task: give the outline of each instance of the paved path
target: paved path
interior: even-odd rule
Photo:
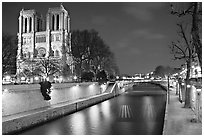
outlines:
[[[174,89],[173,88],[170,92],[170,104],[168,104],[168,114],[166,126],[164,131],[164,135],[202,135],[202,123],[199,123],[191,122],[192,119],[195,118],[195,114],[194,113],[191,109],[187,108],[184,108],[184,103],[180,103],[178,99],[178,95],[174,94],[176,93]]]

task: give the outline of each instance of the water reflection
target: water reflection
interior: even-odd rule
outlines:
[[[51,125],[49,128],[49,130],[48,128],[46,134],[51,135],[60,135],[62,130],[61,129],[61,125],[57,124],[58,125]]]
[[[163,118],[164,114],[165,102],[166,97],[162,95],[150,96],[143,95],[139,94],[139,96],[137,91],[128,91],[127,93],[112,99],[103,102],[88,108],[64,117],[50,123],[46,125],[46,124],[42,127],[38,127],[34,130],[23,133],[26,134],[34,134],[38,133],[49,134],[57,134],[80,135],[100,135],[104,134],[109,135],[117,135],[121,134],[126,135],[130,134],[134,135],[143,134],[161,134],[163,127]]]
[[[90,123],[91,128],[96,129],[99,127],[100,119],[99,112],[99,108],[98,107],[100,106],[96,105],[91,107],[90,106],[89,115],[89,119],[87,119],[91,122]]]
[[[110,112],[111,114],[110,110],[111,112],[110,107],[110,101],[109,100],[102,103],[101,104],[102,113],[105,119],[108,120],[110,119],[110,114],[111,116]]]
[[[86,125],[87,127],[86,122],[85,115],[82,113],[76,113],[76,114],[71,116],[73,117],[70,119],[71,125],[68,121],[69,126],[68,124],[68,128],[70,125],[73,133],[73,134],[77,135],[81,135],[86,134]]]
[[[143,103],[143,112],[142,112],[144,117],[146,117],[144,118],[150,120],[153,119],[155,114],[154,109],[155,109],[153,104],[154,102],[153,98],[150,96],[144,96],[142,101]]]
[[[154,100],[152,96],[144,96],[142,100],[143,104],[143,109],[142,107],[143,111],[142,111],[144,118],[144,123],[146,126],[148,133],[149,134],[153,132],[155,126],[155,122],[154,120],[156,115],[154,103]]]

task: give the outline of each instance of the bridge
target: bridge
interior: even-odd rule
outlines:
[[[39,90],[36,91],[37,85],[29,86],[30,91],[24,87],[23,91],[21,86],[18,92],[16,87],[9,87],[7,86],[3,87],[3,116],[2,120],[3,134],[81,134],[105,134],[109,135],[116,134],[162,134],[165,110],[166,98],[166,93],[163,87],[150,83],[150,81],[122,81],[114,83],[110,83],[100,86],[95,83],[87,83],[67,85],[53,85],[52,99],[49,103],[41,99],[40,98]],[[58,127],[55,126],[55,130],[53,130],[53,126],[57,123]],[[120,126],[124,130],[118,130]],[[14,105],[19,105],[19,107],[14,107]],[[66,124],[62,121],[67,121],[67,124]],[[66,127],[62,128],[64,124]],[[45,128],[46,124],[48,128]],[[66,129],[65,131],[61,129]]]

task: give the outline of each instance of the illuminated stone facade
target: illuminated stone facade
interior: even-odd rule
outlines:
[[[17,62],[17,76],[19,76],[23,72],[25,68],[29,69],[28,66],[31,65],[24,61],[27,60],[37,60],[41,58],[47,58],[49,57],[51,59],[58,60],[60,66],[62,64],[67,64],[72,73],[73,73],[72,59],[71,52],[71,43],[70,20],[70,16],[68,12],[63,6],[63,5],[58,6],[60,7],[53,8],[49,8],[48,11],[46,15],[46,19],[43,18],[41,14],[40,14],[34,10],[25,10],[23,9],[20,11],[19,22],[18,43]]]

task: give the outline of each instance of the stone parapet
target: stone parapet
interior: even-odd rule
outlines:
[[[81,99],[77,99],[77,100],[70,102],[64,102],[47,106],[16,114],[4,116],[2,119],[2,133],[5,134],[12,134],[23,130],[29,127],[31,127],[44,122],[51,120],[64,115],[72,113],[90,106],[106,100],[113,97],[123,93],[125,91],[122,87],[121,89],[117,88],[117,90],[112,89],[112,88],[108,88],[110,91],[105,92],[101,94],[95,95]],[[114,88],[118,87],[113,85],[111,86]]]

